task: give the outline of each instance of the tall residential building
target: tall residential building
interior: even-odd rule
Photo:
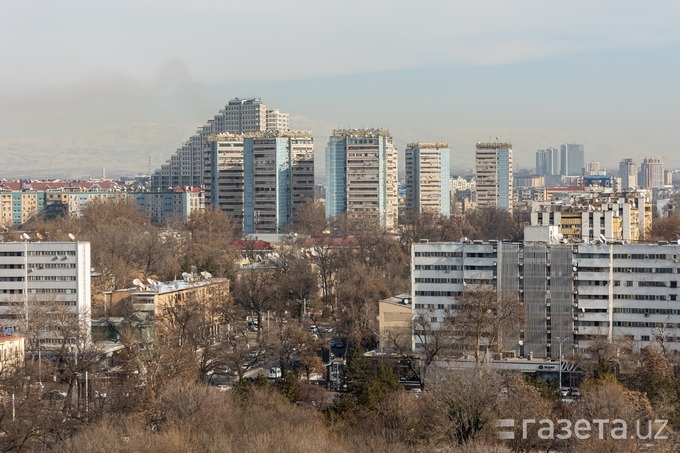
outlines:
[[[345,214],[351,218],[361,218],[375,223],[384,229],[390,230],[396,228],[398,220],[398,199],[397,154],[389,131],[381,129],[344,129],[334,131],[330,138],[326,152],[326,218],[331,218]]]
[[[619,164],[619,176],[621,179],[621,190],[634,190],[638,188],[638,168],[632,159],[626,158],[621,160]]]
[[[260,233],[282,233],[285,227],[292,219],[297,208],[307,200],[313,198],[314,184],[314,150],[312,133],[308,131],[271,131],[245,137],[243,146],[244,160],[244,230],[245,234]]]
[[[240,134],[251,132],[259,132],[267,130],[270,123],[279,130],[288,130],[288,115],[280,112],[276,109],[268,109],[261,99],[257,98],[242,99],[236,98],[231,101],[204,125],[198,128],[197,132],[184,143],[181,148],[152,175],[152,188],[156,190],[167,189],[168,187],[209,185],[211,172],[210,159],[211,146],[208,140],[210,136],[221,133]]]
[[[477,197],[477,203],[479,207],[495,207],[512,212],[513,180],[512,143],[504,143],[494,142],[492,143],[477,143],[475,164]]]
[[[536,151],[536,175],[541,176],[547,176],[560,175],[561,163],[559,149],[552,147],[541,150]]]
[[[27,240],[23,242],[10,242],[0,243],[0,269],[2,270],[0,280],[0,324],[5,328],[12,328],[16,334],[25,337],[31,345],[28,349],[35,350],[37,345],[33,344],[39,340],[41,349],[59,349],[63,346],[77,345],[81,346],[90,340],[91,302],[90,285],[91,271],[89,242],[31,242]]]
[[[450,213],[450,152],[447,143],[424,143],[420,142],[408,144],[405,153],[406,191],[406,207],[407,211],[418,213],[433,213],[448,217]]]
[[[243,152],[244,138],[242,134],[225,134],[212,135],[209,139],[211,146],[211,165],[210,182],[207,186],[206,197],[210,205],[217,207],[234,221],[239,230],[243,230],[244,182],[244,156]]]
[[[647,189],[663,187],[665,182],[664,173],[664,165],[661,157],[646,157],[643,161],[640,167],[638,182],[641,188]]]
[[[583,174],[585,161],[584,154],[584,146],[580,144],[562,144],[560,150],[561,170],[560,174],[564,176],[580,176]]]

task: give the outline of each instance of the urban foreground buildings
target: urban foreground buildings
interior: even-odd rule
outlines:
[[[389,131],[380,129],[346,129],[333,131],[326,152],[326,217],[330,219],[340,215],[346,215],[350,218],[361,218],[389,230],[393,229],[397,226],[398,208],[397,154]]]
[[[405,153],[406,189],[406,210],[413,213],[432,213],[448,217],[450,213],[450,198],[451,194],[450,185],[450,152],[447,143],[427,143],[420,142],[408,144]]]
[[[563,244],[553,226],[525,232],[526,241],[522,243],[488,242],[434,243],[417,243],[412,246],[412,297],[413,317],[424,316],[435,330],[445,328],[445,319],[449,316],[455,317],[457,308],[467,293],[486,288],[495,289],[499,305],[513,298],[520,300],[524,308],[524,326],[521,332],[502,338],[502,344],[490,345],[508,355],[558,358],[558,342],[563,341],[563,354],[586,352],[597,340],[628,342],[639,349],[656,342],[671,350],[680,351],[680,303],[678,299],[680,275],[680,244],[615,244],[600,240],[593,243]],[[422,348],[422,342],[414,334],[413,343],[415,350]]]
[[[5,328],[11,328],[17,335],[21,335],[32,345],[30,349],[60,349],[64,345],[81,346],[90,341],[90,309],[91,305],[90,282],[90,244],[86,242],[30,242],[28,239],[22,242],[0,242],[0,324]]]
[[[475,166],[477,198],[477,206],[484,208],[491,207],[504,209],[512,213],[513,203],[513,173],[512,144],[506,143],[492,142],[494,143],[477,143],[476,147]]]

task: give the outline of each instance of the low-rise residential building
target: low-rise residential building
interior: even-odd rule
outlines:
[[[13,373],[18,369],[23,366],[25,353],[24,346],[24,338],[16,335],[5,335],[0,337],[0,376]]]
[[[187,273],[184,280],[177,280],[169,282],[159,282],[149,279],[144,283],[136,280],[137,287],[104,292],[104,302],[106,306],[111,307],[123,303],[129,303],[136,317],[141,324],[150,340],[153,330],[151,326],[155,321],[168,322],[172,319],[173,312],[184,307],[200,309],[201,316],[205,316],[205,322],[213,336],[219,336],[222,328],[221,322],[214,308],[229,295],[229,280],[224,278],[213,278],[207,273],[202,273],[199,277]]]

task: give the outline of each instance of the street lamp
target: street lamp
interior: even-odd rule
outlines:
[[[556,337],[556,339],[559,343],[559,374],[558,391],[561,395],[562,383],[562,346],[564,342],[568,339],[568,337],[561,340],[560,341],[560,337]]]

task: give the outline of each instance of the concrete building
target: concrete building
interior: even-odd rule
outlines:
[[[211,166],[210,158],[211,148],[209,137],[220,133],[239,134],[265,131],[270,124],[280,130],[288,130],[288,115],[275,109],[268,108],[260,98],[241,99],[236,98],[231,101],[204,125],[198,128],[196,133],[192,136],[157,170],[152,174],[151,185],[153,190],[163,190],[169,187],[188,186],[206,186],[206,191],[211,192],[210,184]]]
[[[513,167],[512,154],[512,143],[477,143],[476,148],[475,170],[476,174],[477,206],[484,208],[491,207],[503,209],[512,212]]]
[[[621,190],[635,190],[639,188],[638,181],[638,168],[632,159],[626,158],[621,160],[619,164],[619,176],[621,179]]]
[[[590,244],[560,244],[555,236],[546,236],[545,240],[520,243],[416,243],[412,250],[412,304],[414,317],[422,313],[432,320],[432,328],[437,329],[445,316],[455,316],[455,308],[461,297],[475,285],[489,285],[498,289],[499,294],[514,295],[522,301],[525,312],[524,328],[518,340],[508,339],[503,345],[503,351],[514,351],[520,356],[529,356],[558,358],[558,341],[567,339],[563,345],[563,354],[586,352],[596,339],[630,341],[636,350],[661,341],[668,350],[680,351],[680,305],[678,284],[680,269],[680,244],[612,244],[602,241]],[[414,349],[419,346],[414,335]]]
[[[563,176],[581,176],[584,171],[585,160],[584,151],[584,146],[580,144],[562,144],[560,148],[561,172],[559,173]]]
[[[450,213],[450,152],[447,143],[427,143],[419,142],[408,144],[405,153],[406,189],[406,211],[414,213],[431,213],[448,217]]]
[[[153,328],[152,324],[157,321],[165,322],[171,319],[172,311],[189,304],[197,304],[205,308],[206,322],[213,336],[219,336],[223,327],[220,320],[212,309],[229,295],[230,288],[228,279],[188,275],[186,279],[167,282],[158,282],[151,280],[136,287],[105,292],[104,297],[105,306],[112,307],[129,300],[136,317],[143,324],[147,339],[151,339]]]
[[[537,176],[555,176],[560,175],[561,165],[560,154],[560,150],[553,147],[536,151],[536,168],[535,172]]]
[[[601,163],[597,161],[589,161],[585,163],[584,171],[585,169],[585,175],[600,175],[605,174],[603,169],[602,171],[601,168]]]
[[[335,130],[330,138],[326,152],[326,215],[328,219],[341,215],[346,215],[351,218],[360,218],[374,223],[384,229],[391,230],[396,228],[398,220],[398,197],[397,154],[389,131],[381,129],[347,129],[345,130]]]
[[[10,328],[18,335],[25,337],[31,344],[30,348],[59,349],[65,343],[69,345],[76,344],[83,345],[90,341],[91,298],[90,289],[90,242],[31,242],[27,240],[23,242],[5,242],[0,244],[0,323],[5,329]]]
[[[313,198],[314,188],[314,150],[312,133],[308,131],[273,131],[247,136],[244,140],[244,230],[245,234],[258,233],[282,233],[286,225],[291,221],[296,210],[307,200]]]
[[[638,183],[641,189],[651,189],[664,187],[665,183],[664,172],[664,165],[661,157],[648,157],[643,159],[638,176]]]
[[[532,206],[531,219],[531,226],[558,226],[563,239],[569,242],[597,240],[602,234],[607,241],[617,241],[636,242],[644,239],[650,230],[652,222],[652,215],[651,202],[646,192],[606,193],[602,192],[579,195],[550,202],[534,202]]]
[[[24,337],[8,334],[4,335],[0,336],[0,377],[10,375],[24,366],[25,348]]]
[[[379,314],[378,318],[380,342],[380,351],[390,350],[395,345],[410,345],[412,332],[412,311],[410,294],[402,294],[379,301]]]
[[[237,134],[220,134],[209,137],[209,141],[211,145],[211,166],[210,183],[205,193],[210,205],[217,207],[234,221],[239,230],[243,230],[244,180],[244,157],[243,150],[244,136]]]
[[[184,223],[188,222],[193,212],[202,212],[205,208],[205,195],[204,190],[200,187],[171,187],[165,190],[149,192],[140,192],[128,194],[129,196],[134,198],[152,222],[159,225],[177,222]]]

